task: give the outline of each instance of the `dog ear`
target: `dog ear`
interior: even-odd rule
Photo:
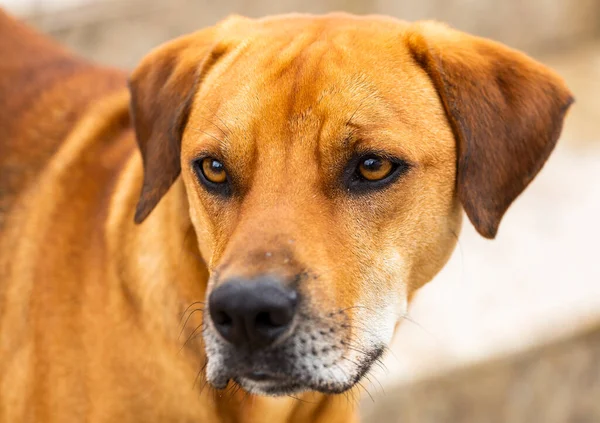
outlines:
[[[147,217],[180,174],[181,170],[180,157],[181,139],[199,82],[202,77],[224,52],[214,45],[214,30],[208,29],[177,39],[159,47],[144,58],[129,78],[129,87],[131,95],[131,113],[137,141],[142,156],[144,171],[143,185],[135,215],[135,222],[140,223]]]
[[[479,233],[486,238],[495,238],[501,219],[509,206],[539,172],[558,140],[566,111],[573,102],[573,98],[563,80],[549,69],[523,54],[498,43],[465,34],[435,22],[420,22],[415,24],[407,37],[407,42],[414,59],[428,74],[439,94],[457,141],[457,193],[468,216]]]

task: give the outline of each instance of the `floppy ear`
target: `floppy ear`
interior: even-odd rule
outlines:
[[[158,48],[145,57],[130,77],[129,84],[131,95],[131,113],[138,145],[142,155],[144,170],[144,177],[142,190],[135,214],[135,222],[140,223],[147,217],[180,174],[181,170],[180,160],[181,138],[200,79],[224,51],[214,46],[214,30],[210,28],[172,41]]]
[[[540,170],[554,147],[561,132],[564,116],[574,99],[563,80],[549,69],[521,53],[494,42],[465,34],[434,22],[422,22],[414,24],[406,40],[415,60],[431,78],[439,94],[457,141],[457,193],[468,216],[479,233],[486,238],[494,238],[502,217],[510,205]]]

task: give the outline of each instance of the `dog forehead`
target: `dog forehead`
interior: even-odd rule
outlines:
[[[353,32],[374,33],[393,32],[406,27],[411,23],[388,16],[378,15],[354,15],[343,12],[332,12],[326,14],[318,15],[299,13],[293,13],[269,16],[257,19],[250,18],[238,15],[231,15],[217,24],[223,35],[234,37],[245,37],[262,35],[268,38],[279,37],[283,34],[293,37],[301,32],[321,32],[328,31],[330,35],[335,32]]]
[[[282,77],[287,72],[317,71],[322,73],[323,69],[343,69],[344,73],[355,70],[380,72],[385,69],[376,69],[387,62],[393,63],[399,59],[404,63],[411,61],[404,35],[410,24],[393,18],[372,15],[368,16],[356,16],[343,13],[334,13],[320,16],[299,14],[283,15],[254,20],[236,16],[227,19],[218,24],[214,43],[219,46],[219,50],[227,52],[216,67],[221,69],[216,74],[224,74],[226,69],[238,75],[252,75],[254,80],[261,77],[255,73],[261,71],[267,80],[269,76]]]
[[[280,144],[282,151],[291,144],[313,148],[318,143],[323,148],[339,151],[347,137],[349,124],[395,132],[402,140],[416,139],[423,140],[436,138],[435,129],[448,129],[439,98],[427,75],[415,64],[402,36],[404,25],[394,20],[348,17],[342,14],[316,18],[302,15],[257,21],[244,20],[240,25],[246,29],[230,29],[238,38],[199,87],[190,120],[193,125],[220,139],[220,148],[237,157],[236,163],[247,162],[262,146],[267,152],[275,144]],[[397,146],[392,137],[382,136],[373,132],[371,138],[388,139]],[[426,143],[420,142],[414,147],[426,149]],[[207,142],[215,138],[204,137]]]

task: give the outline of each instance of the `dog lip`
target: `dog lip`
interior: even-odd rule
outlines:
[[[257,382],[274,382],[285,381],[287,378],[269,372],[263,371],[254,370],[243,375],[244,378]]]
[[[244,389],[251,393],[259,395],[276,396],[288,395],[294,393],[306,390],[308,387],[300,384],[292,379],[279,376],[275,376],[275,379],[269,378],[262,380],[257,380],[245,375],[232,379]]]

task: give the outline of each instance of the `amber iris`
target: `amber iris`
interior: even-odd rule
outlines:
[[[219,161],[215,159],[211,158],[206,158],[202,160],[202,172],[206,180],[215,184],[221,184],[227,181],[227,174],[224,165]]]
[[[384,158],[376,157],[369,157],[364,159],[359,163],[358,170],[361,176],[367,180],[372,181],[378,181],[383,179],[390,175],[393,169],[393,165],[391,161]]]

